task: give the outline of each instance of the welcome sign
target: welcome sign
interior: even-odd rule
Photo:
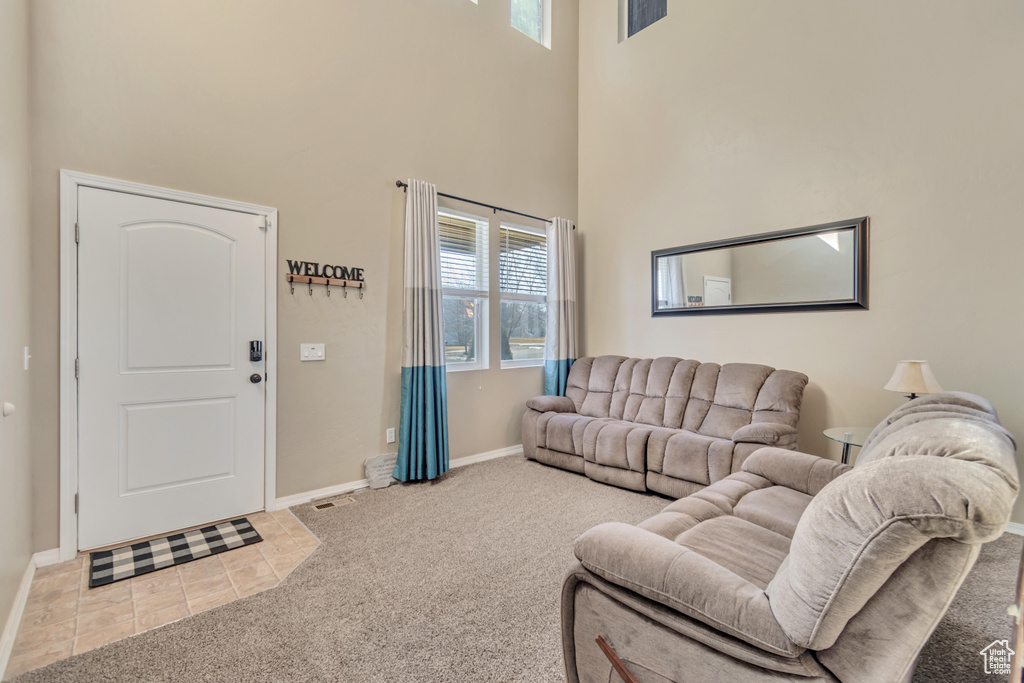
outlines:
[[[355,281],[364,282],[364,268],[337,266],[328,264],[322,265],[316,262],[294,261],[289,259],[287,262],[290,275]]]

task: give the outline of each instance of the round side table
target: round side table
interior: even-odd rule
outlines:
[[[848,465],[851,446],[855,446],[859,447],[864,444],[873,429],[864,427],[835,427],[823,431],[824,436],[830,439],[843,444],[842,457],[841,462]]]

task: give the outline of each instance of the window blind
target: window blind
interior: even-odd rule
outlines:
[[[486,293],[488,287],[487,276],[487,255],[486,240],[487,224],[453,215],[438,213],[442,288]]]
[[[547,296],[547,261],[546,236],[522,230],[502,227],[500,231],[499,272],[499,284],[501,293],[543,296]]]
[[[628,7],[628,36],[632,36],[646,27],[663,18],[667,15],[667,0],[629,0]]]

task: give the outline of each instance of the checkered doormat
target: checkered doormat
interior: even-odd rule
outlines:
[[[108,550],[91,553],[91,562],[89,586],[93,588],[205,557],[232,549],[260,542],[262,538],[247,519],[243,518],[199,529]]]

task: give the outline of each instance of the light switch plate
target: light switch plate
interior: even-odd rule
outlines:
[[[321,343],[316,343],[312,344],[300,344],[300,361],[325,361],[325,344]]]
[[[388,428],[386,431],[386,439],[387,443],[394,443],[396,440],[396,432],[395,428]]]

